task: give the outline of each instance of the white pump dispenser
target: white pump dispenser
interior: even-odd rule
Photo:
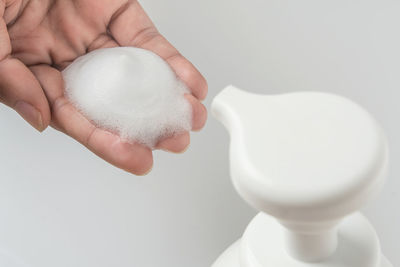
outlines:
[[[261,211],[248,226],[241,240],[228,249],[212,267],[387,267],[392,266],[382,255],[378,238],[374,230],[365,217],[359,213],[354,213],[379,192],[383,184],[388,164],[388,148],[385,136],[377,123],[367,111],[345,98],[327,93],[309,92],[292,93],[272,96],[251,94],[230,86],[214,98],[212,109],[214,116],[226,126],[231,136],[230,155],[230,166],[231,176],[235,187],[241,196],[251,205]]]

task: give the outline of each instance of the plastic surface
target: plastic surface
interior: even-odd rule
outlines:
[[[380,190],[383,184],[388,164],[388,146],[382,130],[370,114],[358,105],[345,98],[327,93],[305,92],[271,96],[251,94],[229,86],[214,99],[212,110],[215,117],[225,125],[231,136],[230,161],[231,176],[235,187],[241,196],[254,207],[277,218],[279,223],[270,219],[260,223],[266,215],[260,215],[252,222],[244,235],[240,248],[242,266],[307,266],[318,263],[314,266],[349,266],[356,267],[379,266],[381,253],[378,240],[374,231],[363,217],[354,215],[341,222],[343,218],[356,211]],[[351,243],[347,248],[344,240]]]
[[[340,226],[338,230],[340,247],[336,250],[334,255],[325,261],[310,264],[296,260],[287,256],[282,243],[283,235],[283,229],[273,218],[267,215],[261,213],[255,217],[246,230],[242,239],[236,242],[221,255],[211,267],[224,267],[277,266],[304,267],[308,266],[319,267],[341,267],[345,266],[358,267],[393,267],[384,256],[380,253],[379,242],[375,232],[365,217],[357,213],[346,218]],[[260,238],[262,236],[269,238]]]

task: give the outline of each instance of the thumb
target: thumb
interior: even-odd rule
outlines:
[[[0,102],[1,102],[14,109],[30,124],[39,131],[46,129],[50,122],[51,117],[49,105],[45,95],[38,81],[29,69],[19,60],[12,58],[6,58],[0,62]]]

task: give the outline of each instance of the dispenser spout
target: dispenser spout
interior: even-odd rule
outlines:
[[[244,105],[243,101],[247,98],[248,93],[245,92],[231,85],[229,85],[218,94],[214,99],[211,106],[211,111],[214,117],[223,124],[231,135],[235,126],[235,122],[238,122],[238,117],[240,113],[240,109],[243,109],[243,105]]]

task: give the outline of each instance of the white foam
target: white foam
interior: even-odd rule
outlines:
[[[164,60],[152,52],[142,49],[130,47],[116,47],[96,50],[78,58],[62,72],[65,83],[66,95],[78,110],[99,127],[115,132],[125,139],[138,142],[153,148],[160,139],[184,131],[190,130],[192,121],[192,110],[190,104],[184,97],[188,90]]]

